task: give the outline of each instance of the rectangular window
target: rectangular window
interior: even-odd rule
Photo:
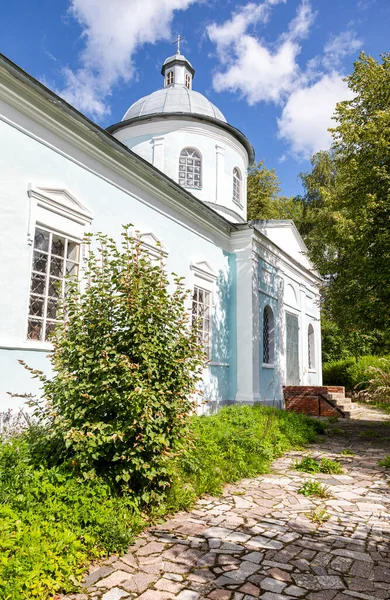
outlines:
[[[50,334],[54,329],[58,320],[57,315],[58,303],[65,295],[65,278],[68,274],[77,278],[79,269],[80,244],[68,238],[38,226],[35,231],[33,254],[27,337],[29,340],[42,341],[47,341]]]
[[[204,345],[205,351],[210,359],[211,357],[211,300],[212,296],[211,292],[194,285],[194,287],[192,306],[192,323],[197,322],[199,329],[200,338]]]

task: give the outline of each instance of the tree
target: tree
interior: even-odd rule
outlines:
[[[41,380],[47,405],[39,414],[51,424],[51,439],[62,440],[66,447],[66,454],[77,471],[90,478],[97,474],[105,476],[115,485],[137,493],[146,503],[161,493],[170,481],[172,459],[190,443],[190,415],[194,408],[194,395],[204,361],[204,355],[196,328],[190,326],[190,316],[185,304],[187,293],[180,278],[175,277],[173,293],[168,292],[169,279],[162,263],[151,260],[139,241],[125,227],[122,245],[119,250],[113,240],[101,234],[97,235],[98,251],[92,251],[93,237],[89,241],[81,293],[77,282],[68,280],[68,291],[64,304],[64,322],[58,326],[52,339],[55,348],[50,358],[54,374],[51,378],[33,371]]]
[[[263,160],[258,163],[253,164],[249,170],[247,184],[247,216],[248,220],[259,220],[277,218],[277,210],[276,206],[280,184],[274,169],[267,169]]]
[[[321,274],[330,276],[330,283],[326,291],[326,302],[332,316],[343,328],[358,328],[368,332],[375,328],[389,335],[390,299],[390,82],[390,54],[384,54],[380,62],[362,53],[354,65],[354,71],[346,80],[354,95],[352,100],[341,102],[337,105],[335,114],[336,126],[331,130],[333,138],[331,153],[327,157],[324,153],[314,156],[312,173],[303,176],[306,193],[306,202],[315,208],[311,214],[312,226],[307,238],[311,257]]]

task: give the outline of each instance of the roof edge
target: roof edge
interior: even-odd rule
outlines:
[[[165,119],[178,119],[196,121],[201,121],[215,125],[233,135],[244,147],[247,152],[249,164],[253,163],[255,159],[255,152],[253,147],[246,136],[238,129],[231,125],[214,117],[195,113],[171,112],[173,113],[157,113],[139,116],[116,123],[106,128],[106,131],[112,134],[128,126],[142,122]]]

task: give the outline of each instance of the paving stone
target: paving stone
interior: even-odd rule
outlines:
[[[129,594],[121,589],[116,587],[107,592],[102,596],[102,600],[120,600],[125,598],[129,598]]]
[[[112,573],[107,577],[103,578],[96,582],[96,587],[101,588],[105,588],[109,589],[133,578],[134,575],[125,571],[117,570]]]
[[[270,591],[276,593],[281,593],[286,586],[286,583],[282,581],[279,581],[270,577],[267,577],[261,581],[261,589],[263,590]]]
[[[98,580],[103,578],[112,573],[113,569],[109,566],[102,566],[91,573],[87,576],[84,582],[85,587],[89,588],[90,587],[95,584]]]

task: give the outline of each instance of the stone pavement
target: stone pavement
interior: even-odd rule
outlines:
[[[177,514],[166,522],[141,534],[125,556],[113,556],[102,565],[92,567],[85,583],[85,593],[70,595],[65,598],[75,600],[119,600],[123,599],[156,600],[255,600],[292,600],[297,599],[320,600],[390,600],[390,470],[378,467],[377,460],[390,453],[390,422],[381,422],[386,418],[378,410],[368,409],[359,420],[341,420],[329,426],[333,432],[305,451],[289,453],[274,462],[270,474],[226,486],[220,498],[206,497],[200,500],[191,512]],[[316,479],[329,486],[330,499],[307,498],[297,492],[310,475],[291,470],[292,463],[308,453],[315,458],[327,457],[339,460],[346,470],[344,475],[315,475]],[[312,522],[308,515],[323,508],[330,518],[321,524]],[[347,448],[355,452],[354,456],[341,455],[341,451]]]

